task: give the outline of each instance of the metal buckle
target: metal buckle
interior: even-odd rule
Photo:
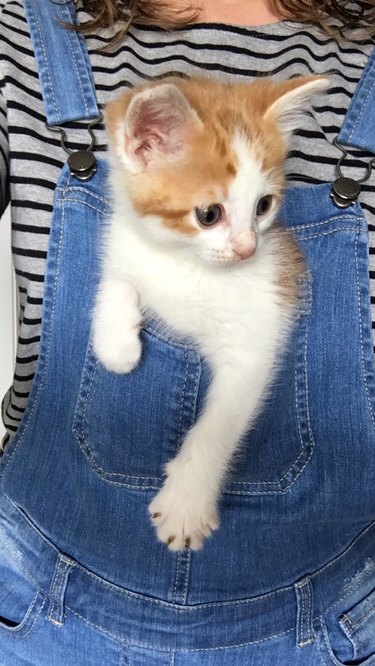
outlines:
[[[372,169],[375,164],[375,158],[371,159],[366,166],[367,172],[363,178],[359,180],[355,180],[344,176],[341,170],[341,164],[348,154],[348,152],[342,145],[338,143],[337,139],[333,139],[333,143],[342,153],[342,155],[338,161],[336,168],[337,173],[339,177],[335,181],[332,186],[331,196],[336,206],[340,208],[346,208],[354,203],[359,197],[361,190],[361,184],[367,181],[371,176]]]
[[[69,156],[67,161],[71,174],[79,180],[86,181],[90,179],[96,170],[96,160],[93,152],[96,143],[93,128],[102,121],[103,117],[101,113],[100,115],[88,124],[87,129],[91,138],[91,142],[87,148],[83,150],[75,151],[70,150],[66,145],[67,138],[65,129],[59,126],[51,126],[46,121],[45,125],[50,131],[59,133],[61,138],[61,145],[63,149]]]

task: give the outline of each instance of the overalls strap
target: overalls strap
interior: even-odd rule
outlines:
[[[90,62],[85,41],[81,34],[67,28],[63,25],[77,22],[74,0],[23,0],[37,62],[48,125],[60,125],[66,122],[82,119],[90,120],[99,116]],[[365,68],[345,118],[338,140],[340,144],[351,146],[375,153],[375,132],[369,132],[369,119],[375,124],[375,48]]]
[[[340,133],[337,140],[341,144],[358,148],[370,152],[375,153],[375,47],[365,68],[348,110]]]
[[[91,120],[99,116],[90,62],[85,41],[82,35],[71,29],[66,28],[64,24],[71,24],[76,22],[76,10],[73,0],[23,0],[27,19],[29,26],[39,73],[40,81],[48,124],[53,126],[80,119]]]

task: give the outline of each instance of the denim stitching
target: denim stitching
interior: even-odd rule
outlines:
[[[185,585],[184,592],[185,604],[187,599],[189,581],[191,564],[191,558],[192,554],[190,549],[188,549],[185,555],[186,557],[185,578]]]
[[[224,646],[220,646],[212,648],[199,648],[187,649],[181,648],[176,652],[182,654],[188,653],[209,652],[223,651],[230,649],[241,648],[259,644],[275,638],[286,636],[287,634],[295,631],[295,627],[266,637],[258,640]],[[79,618],[85,623],[102,633],[118,640],[123,640],[123,637],[119,634],[115,633],[111,630],[106,629],[86,618],[67,606],[67,609],[74,615]],[[155,650],[155,644],[143,643],[137,643],[127,640],[128,647],[148,649]],[[166,648],[158,647],[158,651],[163,652],[170,652],[170,647]]]
[[[298,227],[291,227],[296,235],[299,236],[298,231],[300,230],[311,229],[313,232],[317,227],[329,225],[336,220],[342,220],[343,225],[349,223],[347,222],[361,220],[361,217],[353,214],[352,216],[347,216],[344,218],[340,215],[329,218],[329,220],[321,222],[304,225],[298,225]],[[323,231],[314,235],[302,236],[307,240],[342,231],[354,231],[353,227],[339,226],[328,231]],[[69,196],[67,200],[87,206],[99,212],[102,212],[100,208],[96,208],[94,204],[90,204],[83,199],[75,198]],[[106,205],[111,206],[111,202],[107,199],[91,192],[89,194],[101,201]],[[87,194],[87,191],[82,188],[72,187],[71,191],[80,190]]]
[[[65,197],[67,201],[76,201],[79,203],[87,204],[85,199],[74,199],[70,197],[71,193],[79,192],[91,198],[97,199],[100,202],[105,204],[111,208],[111,200],[107,197],[103,195],[97,193],[85,188],[76,185],[72,185],[69,187],[69,191]],[[55,191],[62,192],[65,190],[59,186],[55,188]]]
[[[294,586],[292,585],[248,599],[242,599],[230,601],[218,602],[212,602],[190,606],[179,605],[159,599],[144,596],[144,595],[121,588],[115,584],[105,580],[77,563],[76,568],[81,570],[83,574],[92,578],[101,585],[110,589],[110,590],[129,598],[143,601],[145,600],[152,605],[159,606],[175,611],[177,610],[183,613],[209,609],[209,608],[251,605],[261,600],[268,599],[275,597],[286,592],[293,591]]]
[[[125,475],[126,474],[108,472],[101,467],[96,461],[94,455],[87,442],[86,429],[86,416],[89,400],[98,366],[98,362],[92,352],[91,343],[89,343],[87,356],[82,374],[81,383],[79,390],[79,395],[77,401],[77,410],[74,418],[73,433],[76,437],[81,449],[98,475],[107,479],[111,484],[135,488],[139,488],[140,484],[135,483],[140,481],[145,483],[152,488],[154,483],[159,487],[160,480],[155,477],[145,477]],[[113,481],[111,477],[124,477],[128,482]],[[90,377],[87,390],[83,385],[87,377]],[[94,362],[93,371],[90,368]],[[80,425],[82,432],[78,430]],[[130,483],[133,479],[134,484]]]
[[[327,630],[323,617],[321,619],[321,626],[325,645],[332,663],[336,666],[342,666],[341,662],[338,661],[335,656],[333,652],[330,644]]]
[[[373,527],[375,527],[375,521],[365,529],[363,533],[359,534],[357,538],[350,544],[348,548],[344,550],[342,554],[335,558],[324,567],[313,574],[312,573],[311,579],[315,578],[314,577],[330,567],[334,564],[351,549],[362,536]],[[330,606],[325,609],[325,612],[331,611],[337,606],[341,604],[344,601],[352,594],[353,591],[350,587],[340,598],[335,600]]]
[[[304,642],[303,641],[303,646],[310,644],[314,642],[314,636],[312,632],[312,617],[313,605],[311,585],[310,580],[307,585],[308,601],[308,622],[309,620],[308,636]]]
[[[358,214],[352,213],[354,214],[346,215],[340,214],[333,216],[328,219],[317,222],[291,227],[294,231],[298,231],[300,229],[306,229],[310,228],[312,229],[319,226],[328,225],[334,221],[339,220],[346,223],[352,221],[356,221],[362,218]]]
[[[372,615],[375,611],[375,606],[371,606],[371,608],[354,624],[351,622],[349,617],[345,614],[344,614],[341,619],[346,623],[344,624],[348,625],[348,633],[352,634],[363,622],[365,620]]]
[[[66,585],[70,571],[75,565],[75,563],[63,556],[59,556],[57,566],[56,576],[52,586],[50,595],[51,599],[51,605],[48,614],[48,620],[52,622],[56,626],[60,627],[63,626],[63,621],[59,621],[54,616],[56,601],[59,606],[63,606],[63,602],[60,597],[65,582]],[[56,614],[60,616],[60,613]]]
[[[66,42],[71,53],[75,72],[75,80],[78,81],[78,84],[81,91],[81,99],[80,101],[83,106],[85,110],[85,115],[89,114],[88,113],[88,107],[85,92],[83,88],[82,81],[81,71],[75,53],[75,49],[72,43],[73,39],[75,44],[77,37],[76,33],[68,33]],[[58,13],[62,22],[66,22],[66,19],[64,19],[64,14],[63,7],[59,8]],[[69,16],[68,22],[74,18]],[[68,15],[69,13],[69,9],[70,8],[66,7]],[[81,55],[83,55],[81,50]]]
[[[299,473],[294,480],[295,481],[306,467],[314,451],[314,443],[313,434],[311,429],[309,405],[308,373],[307,353],[308,349],[308,334],[309,332],[307,315],[304,315],[304,328],[305,328],[303,341],[304,347],[304,367],[303,372],[304,390],[302,390],[303,396],[301,396],[301,403],[303,402],[308,432],[308,441],[311,447],[310,453]],[[300,408],[297,404],[297,412],[298,426],[301,438],[301,443],[303,442],[302,437],[302,432],[300,419],[302,416]],[[296,384],[296,397],[298,389]],[[311,310],[311,301],[310,299],[309,304]],[[311,289],[311,282],[308,283]],[[303,451],[306,451],[306,447],[304,447]],[[312,300],[312,295],[310,291],[311,298]],[[297,367],[296,369],[296,376],[297,374]]]
[[[154,328],[150,325],[146,323],[143,329],[149,332],[163,341],[168,343],[173,346],[187,351],[190,351],[194,349],[193,345],[187,343],[185,344],[167,336],[167,335],[162,333],[158,330]]]
[[[15,632],[21,632],[27,621],[35,605],[40,593],[40,590],[38,590],[32,600],[29,606],[25,615],[20,624],[15,627],[7,627],[0,624],[0,632],[8,633],[16,635],[18,634]]]
[[[188,591],[188,582],[190,573],[191,557],[191,550],[186,550],[177,554],[176,572],[173,593],[173,598],[174,600],[178,599],[182,597],[184,599],[184,603],[179,602],[180,606],[186,604],[187,595]],[[180,569],[185,568],[185,579],[184,584],[182,587],[181,592],[178,591],[178,587],[180,579]]]
[[[89,460],[91,466],[98,475],[114,485],[137,489],[158,489],[163,478],[145,475],[139,476],[107,471],[96,461],[94,453],[90,447],[87,440],[87,412],[91,394],[95,380],[99,363],[94,354],[92,348],[92,344],[90,340],[83,367],[73,423],[72,431],[79,444],[80,448]],[[188,377],[188,356],[187,352],[191,349],[189,346],[173,341],[171,344],[184,350],[185,364],[185,373],[184,382],[182,390],[183,396],[185,391]],[[155,336],[169,343],[167,338],[151,327],[146,326],[145,329],[155,334]],[[180,405],[180,416],[178,428],[179,438],[181,435],[182,425],[182,402]],[[87,379],[88,386],[85,385]]]
[[[94,455],[87,442],[86,429],[86,416],[89,400],[98,366],[98,362],[92,354],[91,343],[89,343],[87,356],[83,369],[77,402],[76,412],[74,418],[72,431],[83,453],[89,460],[90,464],[97,474],[112,484],[137,489],[144,487],[141,483],[146,484],[148,488],[155,488],[154,483],[158,489],[160,484],[160,479],[156,477],[152,477],[132,476],[119,473],[109,472],[103,469],[96,461]],[[90,376],[88,390],[84,386],[84,381]],[[117,477],[121,477],[128,480],[123,482],[112,480]],[[93,373],[90,366],[94,361],[94,366]]]
[[[306,454],[306,449],[303,443],[303,438],[300,423],[300,408],[297,393],[296,394],[296,409],[298,426],[302,448],[297,458],[290,467],[280,479],[276,481],[262,482],[253,482],[249,481],[231,482],[234,484],[249,486],[247,490],[236,489],[232,487],[225,491],[226,494],[231,494],[240,496],[245,495],[275,495],[287,492],[296,481],[305,469],[313,454],[313,440],[310,419],[308,411],[306,411],[307,423],[309,434],[309,442],[312,448],[301,469],[297,472],[292,480],[285,487],[281,486],[283,481],[298,463]],[[102,468],[92,459],[93,465],[99,475],[104,476],[110,482],[114,484],[130,487],[140,487],[136,485],[133,483],[142,480],[146,487],[150,487],[147,477],[138,477],[107,472]],[[171,341],[159,331],[155,330],[152,326],[145,325],[145,329],[160,339],[166,342],[171,342],[176,346],[187,350],[189,347],[175,341]],[[308,240],[340,231],[353,231],[353,228],[346,228],[342,227],[305,238]],[[298,228],[310,228],[319,226],[330,223],[334,219],[341,219],[343,216],[338,216],[328,221],[306,225]],[[305,345],[305,395],[308,396],[307,375],[307,339]],[[160,479],[157,477],[149,477],[152,487],[155,482],[159,488]],[[82,200],[74,199],[69,200],[77,202],[95,209],[95,207]],[[263,490],[263,487],[270,486],[279,485],[275,490]],[[130,481],[113,481],[117,477],[123,477]],[[360,219],[356,215],[345,219]],[[257,489],[250,490],[255,484]],[[306,325],[306,337],[308,332]],[[86,441],[84,442],[90,451]],[[181,416],[180,419],[179,427],[180,429]]]
[[[29,398],[29,410],[20,426],[21,432],[17,442],[17,436],[7,461],[4,465],[0,478],[4,478],[7,469],[16,451],[23,440],[26,433],[29,427],[31,418],[37,406],[39,397],[43,388],[51,350],[51,344],[53,324],[56,305],[57,288],[61,265],[61,252],[63,241],[63,234],[65,222],[65,212],[63,204],[61,211],[61,224],[58,239],[57,252],[54,269],[55,273],[51,285],[52,294],[50,316],[49,321],[47,315],[45,318],[49,327],[48,336],[45,343],[41,345],[39,354],[37,371],[33,381],[39,378],[40,373],[40,381],[34,397],[32,389]],[[46,303],[45,293],[43,299]]]
[[[89,461],[92,468],[101,478],[105,478],[111,484],[134,489],[158,489],[160,486],[161,479],[157,477],[147,476],[134,476],[107,471],[98,464],[90,447],[87,441],[86,415],[90,396],[99,363],[92,353],[91,344],[89,342],[87,356],[84,364],[74,418],[72,431],[83,453]],[[84,388],[85,379],[88,379],[88,388]],[[123,481],[115,481],[114,478],[123,478]],[[91,367],[94,362],[93,372]]]
[[[180,414],[177,431],[178,435],[178,442],[180,442],[182,435],[182,428],[183,410],[185,399],[185,395],[187,383],[188,373],[188,360],[187,356],[188,356],[186,349],[184,352],[185,368],[185,372],[184,379],[180,401]]]
[[[350,620],[348,616],[344,613],[339,619],[339,623],[345,625],[346,630],[349,635],[350,635],[353,633],[353,629],[354,629]]]
[[[324,665],[325,666],[327,666],[327,663],[325,659],[322,651],[322,647],[320,643],[320,640],[317,640],[317,645],[320,657]]]
[[[366,108],[367,102],[369,97],[372,96],[372,91],[375,85],[375,79],[373,79],[372,83],[364,97],[364,99],[359,99],[359,94],[365,86],[360,84],[360,88],[357,92],[354,105],[350,118],[353,123],[352,130],[349,132],[348,141],[349,144],[351,140],[358,124],[361,119],[363,112]],[[355,117],[354,111],[354,107],[358,114]],[[358,104],[359,101],[361,102]]]
[[[119,666],[130,666],[130,658],[128,650],[127,643],[125,643],[121,648],[119,664]]]
[[[177,608],[183,612],[215,607],[249,605],[257,601],[277,596],[286,592],[292,591],[294,586],[288,586],[253,598],[231,601],[215,602],[197,605],[193,607],[185,606]],[[110,589],[124,596],[131,598],[143,600],[145,599],[144,595],[138,594],[125,589],[111,583],[91,572],[77,562],[74,566],[84,574],[92,578],[101,585]],[[355,545],[355,544],[373,528],[375,528],[375,521],[373,521],[354,539],[344,551],[310,576],[312,583],[317,576],[319,576],[342,559]],[[44,542],[49,549],[58,554],[61,553],[29,520],[13,502],[11,502],[14,508],[28,524],[31,529],[40,540]],[[153,604],[169,607],[171,609],[176,610],[176,605],[168,602],[147,597],[147,601]],[[350,595],[350,589],[339,601],[335,601],[327,610],[333,609],[335,605],[339,603]]]
[[[269,636],[264,638],[253,641],[244,642],[239,644],[233,644],[229,645],[205,648],[181,648],[177,650],[177,654],[204,653],[210,652],[211,653],[223,651],[233,649],[240,649],[246,647],[260,644],[273,639],[285,636],[290,633],[295,631],[295,627]],[[155,645],[143,644],[131,644],[137,647],[148,648],[153,649]],[[159,651],[164,652],[169,651],[171,648],[158,648]]]
[[[314,642],[314,636],[311,632],[312,628],[311,626],[312,620],[312,605],[311,584],[309,578],[305,578],[296,584],[296,588],[300,590],[300,594],[299,598],[301,603],[301,611],[299,615],[299,636],[298,646],[302,648]],[[308,631],[305,631],[306,622],[308,622]],[[307,591],[307,595],[305,594],[305,590]],[[305,639],[305,634],[307,634]]]
[[[353,591],[352,589],[348,589],[340,598],[335,600],[330,606],[325,609],[325,613],[334,609],[347,599],[349,597],[350,597]]]
[[[66,198],[67,203],[74,202],[74,203],[78,203],[90,208],[90,209],[94,210],[99,213],[108,215],[110,213],[106,212],[103,212],[103,210],[94,204],[95,203],[91,204],[86,201],[70,197]]]
[[[306,595],[302,594],[302,612],[300,618],[300,636],[302,636],[303,622],[303,620],[305,616],[306,611],[305,606],[305,596]]]
[[[313,579],[316,575],[321,573],[332,566],[334,564],[347,554],[356,543],[370,530],[375,527],[375,521],[372,521],[354,540],[354,541],[349,544],[339,555],[334,558],[329,562],[322,568],[317,570],[311,577]],[[344,599],[349,595],[345,595],[340,599]],[[351,592],[347,593],[351,595]],[[333,609],[333,606],[329,607]]]
[[[60,567],[56,573],[55,579],[53,583],[50,596],[52,601],[48,615],[48,620],[52,622],[55,626],[63,626],[63,623],[56,620],[53,616],[55,609],[56,592],[60,593],[62,587],[63,579],[62,573]]]
[[[351,634],[360,624],[374,613],[375,613],[375,606],[371,606],[367,612],[354,624],[353,625],[350,621],[348,617],[347,618],[348,622],[350,623],[351,629]]]
[[[176,599],[177,595],[177,582],[179,578],[180,559],[180,553],[181,552],[177,553],[176,569],[176,573],[174,582],[173,595],[173,599]]]
[[[311,274],[307,273],[309,290],[307,303],[309,307],[308,312],[301,312],[301,318],[304,317],[303,322],[300,326],[302,330],[298,338],[298,351],[295,358],[298,358],[301,352],[300,347],[302,341],[303,349],[303,368],[302,372],[303,382],[303,387],[301,391],[299,387],[298,370],[300,366],[300,362],[296,362],[295,379],[295,409],[297,417],[298,430],[301,448],[298,456],[291,464],[282,477],[276,481],[261,481],[257,482],[245,481],[232,482],[232,484],[249,486],[247,490],[234,490],[231,488],[223,492],[230,494],[242,496],[251,495],[275,495],[284,494],[290,490],[307,466],[314,452],[314,443],[310,420],[308,394],[307,350],[308,346],[308,317],[311,311],[312,292],[311,291]],[[307,438],[308,444],[305,442],[306,438],[301,429],[301,419],[302,417],[300,404],[303,404],[307,422],[308,432]],[[283,486],[283,480],[293,472],[293,478]],[[299,462],[305,459],[304,464],[298,472],[294,472]],[[263,486],[271,486],[279,486],[274,490],[263,489]],[[257,489],[251,490],[251,486],[256,486]],[[309,446],[310,450],[306,458],[306,456]]]
[[[28,636],[34,627],[35,624],[37,620],[41,614],[43,610],[46,603],[46,599],[44,599],[39,610],[35,616],[27,632],[20,637],[21,641],[22,640]]]
[[[366,364],[366,360],[364,356],[363,326],[362,303],[359,276],[359,264],[358,249],[360,229],[358,225],[357,231],[355,247],[356,275],[357,298],[359,323],[361,356],[361,362],[363,378],[367,400],[367,402],[373,427],[375,427],[375,422],[371,399],[369,392]]]
[[[169,666],[174,666],[175,662],[174,654],[173,651],[170,655],[170,657]]]
[[[39,18],[36,11],[31,17],[30,15],[31,25],[33,22],[38,33],[39,39],[39,46],[43,54],[44,64],[44,72],[48,79],[49,84],[46,92],[48,95],[49,101],[51,101],[54,111],[55,115],[58,116],[58,109],[54,92],[52,81],[50,74],[48,60],[45,46],[43,38],[43,33],[41,29]]]
[[[38,597],[39,593],[38,593],[30,606],[26,615],[20,626],[12,630],[13,629],[4,629],[0,626],[0,632],[8,633],[8,635],[14,635],[18,640],[22,640],[26,638],[31,632],[45,605],[47,599],[44,599],[39,610],[36,614],[30,626],[26,632],[19,636],[18,637],[16,631],[22,631],[22,629],[25,625],[31,614],[33,610]]]
[[[341,228],[333,229],[328,231],[313,235],[303,236],[303,240],[307,240],[306,241],[325,236],[344,231],[352,232],[354,231],[353,227],[339,227]]]

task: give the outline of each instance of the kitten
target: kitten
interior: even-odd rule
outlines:
[[[93,319],[93,343],[97,357],[110,372],[129,373],[141,360],[140,328],[142,324],[141,312],[155,312],[172,328],[196,341],[213,374],[204,408],[194,426],[190,429],[176,457],[166,465],[166,481],[148,508],[159,538],[172,550],[200,548],[204,539],[219,527],[217,502],[234,452],[259,413],[298,310],[298,281],[305,269],[301,253],[289,232],[274,224],[284,187],[283,165],[291,133],[297,128],[300,114],[308,109],[313,95],[328,88],[326,78],[310,76],[277,83],[265,78],[250,84],[227,84],[201,79],[159,81],[128,91],[107,107],[106,114],[114,209],[104,251],[102,273]]]

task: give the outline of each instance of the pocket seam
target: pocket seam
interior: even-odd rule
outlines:
[[[301,363],[297,362],[294,375],[295,407],[297,418],[300,449],[298,456],[280,478],[274,481],[236,481],[229,483],[225,490],[226,494],[255,496],[286,494],[306,468],[313,454],[315,447],[310,421],[308,391],[307,351],[308,345],[308,318],[311,312],[312,302],[312,274],[308,270],[305,275],[306,279],[303,293],[304,297],[302,306],[299,312],[299,324],[303,329],[297,342],[295,358],[302,356]]]
[[[27,626],[30,618],[39,598],[41,598],[41,590],[38,590],[27,610],[26,614],[21,623],[14,627],[7,627],[0,623],[0,632],[17,637],[21,640],[28,636],[34,626],[44,607],[46,602],[46,598],[44,598],[38,610],[29,627]]]
[[[99,476],[112,484],[137,489],[145,488],[149,489],[159,488],[160,484],[160,480],[151,476],[147,477],[131,475],[127,475],[113,472],[108,472],[101,467],[95,460],[95,456],[87,443],[86,438],[81,430],[85,424],[87,406],[90,395],[99,363],[98,359],[94,355],[91,340],[88,347],[83,369],[81,383],[79,389],[79,395],[73,421],[73,433],[78,443],[80,448],[88,460],[93,469]],[[88,371],[89,372],[88,389],[86,390],[84,386]],[[129,480],[128,482],[116,481],[116,477],[125,478]],[[82,424],[80,430],[78,424]],[[130,483],[132,479],[135,483]],[[136,481],[143,482],[137,484]]]

